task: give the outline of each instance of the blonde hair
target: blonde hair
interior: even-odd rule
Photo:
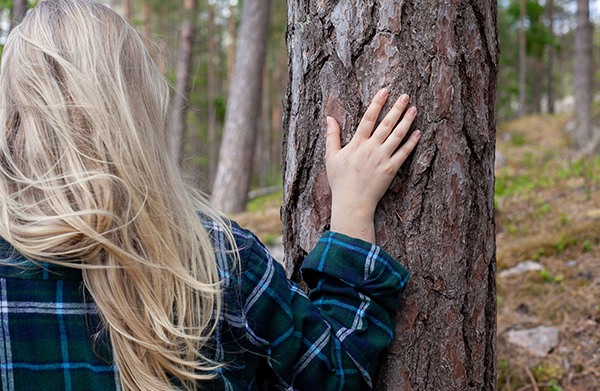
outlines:
[[[93,298],[109,335],[122,386],[125,390],[173,390],[172,379],[176,378],[184,389],[196,389],[199,381],[211,378],[221,363],[214,362],[201,352],[212,333],[221,307],[221,289],[214,251],[196,210],[221,225],[233,245],[231,231],[207,201],[184,184],[174,160],[168,156],[166,123],[168,114],[169,86],[155,65],[138,34],[124,19],[104,5],[88,0],[48,0],[40,3],[10,35],[3,53],[0,88],[0,235],[28,258],[81,269],[86,287]]]

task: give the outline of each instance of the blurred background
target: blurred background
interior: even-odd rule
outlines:
[[[498,115],[495,200],[496,212],[498,279],[498,390],[600,390],[600,143],[600,10],[598,0],[499,0],[498,5],[498,23],[501,51],[497,106]],[[248,49],[257,53],[263,53],[250,44],[236,45],[244,13],[241,0],[113,0],[104,2],[129,19],[143,33],[160,69],[175,87],[174,106],[174,136],[182,140],[172,149],[188,178],[206,193],[212,193],[219,166],[225,167],[222,156],[238,153],[228,151],[222,136],[226,123],[230,87],[235,76],[236,50]],[[235,180],[249,183],[240,202],[230,209],[215,201],[243,225],[253,230],[281,259],[279,207],[282,199],[281,181],[282,117],[287,78],[285,2],[264,0],[268,15],[259,27],[266,30],[265,56],[258,64],[259,93],[245,99],[256,103],[252,117],[243,120],[250,128],[237,130],[251,134],[252,163],[236,168],[247,178]],[[20,0],[0,0],[0,46],[4,44],[10,30],[36,2]],[[536,330],[532,336],[518,335],[524,328]]]

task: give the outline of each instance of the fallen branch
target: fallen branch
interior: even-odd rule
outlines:
[[[535,389],[533,390],[535,391],[539,391],[539,389],[534,376],[533,375],[530,369],[526,366],[523,367],[523,368],[527,374],[532,384],[529,386],[527,387]]]

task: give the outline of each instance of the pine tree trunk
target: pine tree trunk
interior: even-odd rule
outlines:
[[[228,69],[227,72],[227,76],[228,84],[230,84],[233,78],[233,72],[235,59],[236,37],[235,6],[230,6],[229,10],[230,12],[228,20],[228,34],[229,40],[227,50],[227,65]]]
[[[553,72],[554,50],[554,45],[553,41],[554,37],[553,25],[554,19],[554,0],[548,0],[547,11],[547,18],[549,22],[548,28],[550,33],[551,41],[550,45],[548,45],[548,53],[547,76],[547,89],[548,111],[550,113],[555,113],[555,100],[553,88]]]
[[[535,78],[533,96],[533,113],[541,113],[542,86],[543,77],[542,79],[541,75],[543,75],[543,60],[540,53],[540,56],[535,57],[535,69],[536,75],[540,75]]]
[[[526,104],[526,69],[527,65],[526,52],[526,31],[525,27],[526,7],[526,0],[521,0],[520,15],[519,49],[519,116],[524,116],[526,112],[525,102]]]
[[[185,16],[182,25],[177,57],[176,74],[176,93],[173,99],[173,119],[171,143],[171,156],[179,162],[182,156],[184,135],[186,131],[186,117],[188,105],[188,99],[190,91],[190,71],[193,54],[193,43],[196,32],[195,19],[196,21],[197,0],[185,0],[184,3]]]
[[[149,0],[142,0],[142,17],[143,21],[142,30],[142,37],[147,47],[150,47],[151,39],[150,41],[151,27],[151,9],[150,5]]]
[[[262,99],[260,117],[258,122],[259,126],[257,134],[256,146],[254,156],[254,172],[258,179],[258,185],[261,187],[266,187],[268,179],[270,163],[269,159],[271,143],[271,129],[270,122],[271,118],[270,111],[270,82],[268,68],[265,63],[263,71]]]
[[[209,182],[213,184],[217,169],[218,157],[217,130],[216,107],[217,92],[215,66],[216,49],[215,30],[215,14],[214,5],[208,5],[208,33],[207,37],[208,43],[207,76],[208,98],[208,133],[209,155]]]
[[[577,148],[582,148],[592,142],[594,138],[590,115],[591,106],[592,72],[591,66],[592,58],[592,32],[589,17],[589,0],[577,0],[578,7],[576,15],[577,25],[575,37],[575,66],[574,70],[575,86],[575,105],[577,113],[577,124],[575,134],[575,143]]]
[[[496,318],[494,198],[495,101],[498,69],[497,0],[405,1],[366,0],[357,3],[329,0],[288,0],[288,38],[289,78],[284,130],[284,199],[282,207],[286,267],[289,275],[298,281],[300,263],[329,224],[331,196],[324,166],[325,136],[325,116],[334,116],[342,127],[344,143],[349,141],[372,97],[383,86],[390,90],[390,103],[402,93],[407,93],[420,111],[412,130],[421,129],[423,134],[415,152],[406,162],[379,205],[375,218],[378,244],[408,268],[412,276],[397,316],[396,339],[383,357],[374,390],[496,390]]]
[[[26,14],[27,10],[27,0],[13,0],[12,16],[10,30],[17,26],[22,21]]]
[[[134,0],[122,0],[123,15],[127,20],[131,22],[133,15],[133,6],[132,1]]]
[[[233,72],[233,76],[229,91],[223,135],[216,178],[213,190],[213,203],[226,213],[241,213],[245,208],[250,187],[253,161],[252,156],[255,144],[258,114],[261,106],[261,97],[263,66],[265,61],[267,37],[269,28],[270,0],[244,0],[240,27],[238,32],[236,54]]]

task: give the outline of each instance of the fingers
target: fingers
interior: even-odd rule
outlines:
[[[381,110],[387,99],[388,93],[387,89],[382,89],[377,93],[372,102],[369,106],[362,119],[358,127],[354,137],[357,137],[365,139],[369,139],[374,126],[377,119]]]
[[[339,126],[336,120],[331,117],[327,117],[327,121],[328,129],[327,127],[326,148],[326,158],[327,160],[330,156],[334,156],[341,148],[341,139],[340,134],[341,134]]]
[[[406,159],[414,149],[421,136],[420,130],[417,130],[412,134],[404,145],[397,151],[392,155],[391,159],[394,164],[399,169]]]
[[[390,133],[393,128],[396,124],[404,111],[409,101],[409,96],[403,93],[394,104],[388,113],[372,135],[373,139],[383,143]]]
[[[417,114],[417,110],[415,107],[411,107],[405,114],[402,120],[391,133],[383,143],[385,150],[391,155],[396,150],[407,133]]]

